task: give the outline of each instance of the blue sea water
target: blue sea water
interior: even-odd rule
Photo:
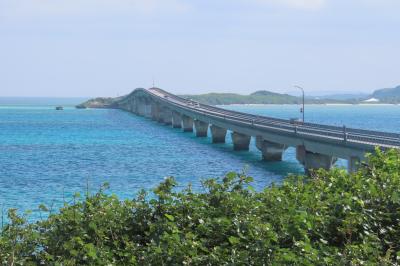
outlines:
[[[305,110],[305,122],[318,123],[339,126],[345,125],[348,127],[400,133],[400,105],[365,104],[359,105],[335,105],[306,105]],[[223,106],[224,108],[248,113],[287,119],[292,118],[301,118],[301,114],[299,112],[301,106],[295,105],[232,105],[230,106]]]
[[[258,190],[274,182],[279,183],[289,173],[302,173],[303,169],[296,160],[294,149],[288,149],[284,156],[284,162],[261,162],[261,154],[254,146],[254,139],[249,152],[233,152],[229,133],[226,144],[212,145],[209,138],[197,138],[191,133],[184,133],[179,130],[164,126],[150,120],[119,110],[88,109],[81,110],[68,107],[61,111],[54,110],[54,106],[18,106],[2,105],[0,109],[0,203],[4,209],[17,208],[22,211],[33,210],[33,219],[39,218],[38,205],[43,203],[56,209],[65,201],[71,200],[75,192],[85,193],[88,185],[90,191],[95,192],[105,181],[110,184],[110,193],[114,193],[123,198],[132,198],[142,188],[149,190],[153,188],[167,176],[174,176],[183,187],[191,183],[196,190],[202,190],[201,179],[211,177],[220,177],[230,171],[244,171],[255,178],[253,186]],[[344,106],[322,105],[306,106],[306,121],[348,126],[396,132],[400,132],[400,106],[390,105],[371,106],[349,105]],[[282,105],[280,106],[223,106],[229,109],[275,117],[289,118],[298,117],[298,105]]]

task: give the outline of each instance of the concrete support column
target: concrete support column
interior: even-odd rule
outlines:
[[[163,112],[163,121],[165,125],[172,125],[172,111],[170,109],[166,108],[164,108],[162,112]]]
[[[143,99],[141,99],[140,110],[140,114],[145,117],[146,117],[146,101],[143,97]]]
[[[135,105],[136,107],[135,103],[135,99],[133,96],[129,101],[129,108],[128,108],[130,112],[135,113],[136,109],[135,111]]]
[[[135,97],[133,103],[133,105],[132,112],[138,115],[139,113],[139,98],[137,97]]]
[[[244,150],[248,151],[251,138],[251,136],[250,136],[236,132],[233,132],[231,135],[234,148],[235,151],[240,151]]]
[[[296,156],[300,163],[301,163],[305,166],[304,167],[306,174],[310,174],[310,170],[314,170],[321,169],[330,170],[333,165],[336,161],[338,159],[332,156],[308,151],[307,151],[304,146],[298,146],[296,149]]]
[[[144,103],[144,116],[148,118],[152,118],[152,112],[151,107],[152,109],[151,102],[150,104],[149,100],[146,99]]]
[[[184,115],[182,115],[182,123],[183,131],[186,132],[193,132],[193,124],[194,122],[192,118],[188,116]]]
[[[182,119],[181,114],[177,113],[179,112],[174,111],[172,112],[173,126],[175,128],[181,128],[182,126]]]
[[[157,122],[162,123],[163,125],[164,121],[164,117],[165,107],[161,106],[163,105],[158,105],[158,113]]]
[[[163,124],[170,125],[172,124],[172,113],[168,108],[159,106],[158,117],[158,122]]]
[[[137,114],[140,116],[144,116],[145,114],[145,105],[143,99],[139,98],[138,97],[137,106]]]
[[[160,108],[158,113],[158,117],[157,122],[162,123],[163,125],[164,121],[164,115],[163,110],[164,109]]]
[[[223,128],[213,125],[211,125],[210,128],[212,136],[212,143],[225,143],[225,141],[227,130]]]
[[[151,105],[151,116],[152,120],[158,121],[159,119],[159,107],[157,103],[153,102]]]
[[[196,133],[196,137],[207,137],[208,127],[209,124],[205,122],[199,120],[195,120],[194,122]]]
[[[357,172],[359,168],[361,162],[359,161],[361,161],[359,157],[353,156],[349,158],[348,159],[348,172],[351,173]]]
[[[260,136],[256,136],[256,146],[262,153],[263,160],[268,161],[282,161],[282,156],[287,147],[283,144],[276,143],[268,141],[264,139]]]

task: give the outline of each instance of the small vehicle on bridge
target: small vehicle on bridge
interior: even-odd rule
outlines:
[[[188,99],[188,105],[191,105],[195,107],[199,107],[201,105],[196,101],[195,101],[192,99]]]

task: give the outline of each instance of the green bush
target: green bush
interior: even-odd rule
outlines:
[[[106,195],[102,190],[71,205],[66,205],[56,214],[51,214],[47,220],[29,224],[24,216],[18,216],[16,210],[9,210],[10,223],[3,228],[0,240],[0,254],[2,264],[17,265],[185,265],[385,265],[398,264],[400,256],[400,153],[394,150],[383,152],[377,150],[375,155],[368,157],[369,166],[364,167],[357,173],[349,174],[339,168],[328,171],[316,171],[311,178],[289,176],[282,185],[268,187],[258,193],[250,186],[251,178],[241,174],[229,173],[222,180],[212,179],[204,181],[204,193],[195,193],[189,187],[182,191],[175,191],[176,184],[173,178],[168,178],[154,190],[156,197],[150,198],[143,192],[134,200],[121,201],[115,196]],[[41,206],[45,212],[47,207]]]

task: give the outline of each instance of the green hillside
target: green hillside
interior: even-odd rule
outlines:
[[[76,108],[80,109],[91,108],[112,108],[116,102],[117,102],[123,98],[123,97],[112,98],[110,97],[96,97],[98,98],[94,98],[82,103],[76,106]]]
[[[197,95],[181,95],[182,97],[194,100],[204,104],[215,105],[242,104],[300,104],[302,101],[301,97],[298,97],[287,94],[274,93],[269,91],[261,90],[262,91],[257,91],[249,95],[245,95],[230,93],[212,93]],[[305,103],[313,103],[317,104],[320,103],[345,102],[347,101],[324,99],[315,99],[307,98]]]
[[[388,88],[376,90],[373,92],[372,97],[379,99],[381,102],[396,103],[400,103],[400,86],[398,86],[394,88]]]

